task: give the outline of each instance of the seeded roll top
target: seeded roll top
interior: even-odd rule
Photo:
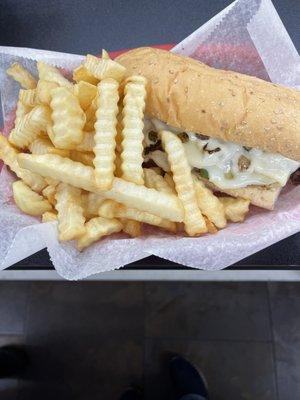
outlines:
[[[146,107],[146,114],[159,119],[171,126],[248,146],[258,148],[271,153],[279,153],[291,159],[300,161],[300,92],[256,78],[234,72],[215,69],[192,59],[161,50],[146,47],[132,50],[118,57],[117,61],[126,67],[129,74],[139,74],[145,76],[148,81],[148,95]]]

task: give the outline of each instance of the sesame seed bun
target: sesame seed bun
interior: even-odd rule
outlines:
[[[148,78],[148,95],[146,107],[146,112],[149,116],[158,118],[171,126],[251,147],[259,148],[265,151],[273,153],[279,153],[288,158],[300,161],[300,92],[252,77],[234,72],[211,68],[195,60],[162,50],[144,47],[132,50],[121,55],[116,60],[127,68],[129,74],[140,74]]]

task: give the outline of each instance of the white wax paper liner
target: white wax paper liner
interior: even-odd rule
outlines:
[[[212,66],[244,73],[284,85],[300,89],[300,62],[299,55],[288,34],[271,0],[237,0],[178,44],[173,50],[174,52],[192,57]]]
[[[205,235],[199,238],[190,238],[170,235],[148,228],[145,237],[136,239],[129,239],[122,235],[115,235],[93,245],[80,254],[72,243],[62,244],[57,241],[56,223],[41,224],[38,219],[22,214],[12,202],[10,185],[13,178],[3,167],[0,177],[0,261],[1,270],[47,246],[51,259],[58,273],[66,279],[80,279],[96,273],[115,269],[153,254],[187,266],[210,270],[222,269],[300,230],[300,187],[289,186],[279,198],[275,211],[270,212],[253,208],[245,222],[241,224],[229,224],[227,228],[214,235]],[[191,56],[214,66],[238,71],[254,75],[293,87],[299,87],[299,73],[300,63],[299,56],[271,2],[267,0],[237,0],[174,48],[173,51]],[[82,56],[33,49],[0,47],[0,86],[4,119],[9,127],[9,117],[16,104],[18,86],[5,75],[5,70],[13,61],[19,61],[36,74],[35,60],[43,60],[57,66],[69,69],[75,68],[82,60]]]

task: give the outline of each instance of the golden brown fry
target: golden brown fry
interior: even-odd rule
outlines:
[[[123,113],[122,148],[121,158],[122,160],[121,168],[123,173],[122,178],[128,181],[138,184],[143,185],[144,183],[142,163],[143,163],[143,141],[144,137],[143,130],[144,125],[143,118],[145,105],[146,91],[146,78],[139,76],[132,76],[126,80],[125,95],[123,102]]]
[[[85,165],[93,167],[94,153],[92,152],[83,152],[75,150],[71,150],[70,154],[70,158],[74,161],[80,162],[81,163]]]
[[[48,106],[42,105],[38,105],[32,109],[29,113],[22,117],[21,117],[16,126],[11,132],[9,137],[9,141],[14,145],[22,149],[26,148],[39,136],[41,132],[46,132],[47,125],[51,122],[51,112]]]
[[[59,86],[58,83],[44,80],[39,80],[37,84],[36,91],[36,101],[41,104],[50,105],[51,99],[52,99],[51,92],[51,91]]]
[[[115,219],[108,219],[100,217],[95,217],[97,218],[93,218],[85,224],[86,233],[78,239],[77,246],[80,251],[97,241],[104,236],[111,235],[109,234],[120,232],[122,229],[122,223]]]
[[[110,78],[114,79],[119,82],[121,82],[127,69],[120,64],[108,58],[106,59],[101,59],[89,54],[88,54],[85,61],[83,65],[87,70],[91,74],[98,79],[102,80],[106,78]]]
[[[19,154],[18,161],[20,166],[34,172],[38,172],[43,176],[53,178],[91,192],[102,194],[107,198],[112,199],[129,207],[133,204],[136,209],[150,213],[175,222],[179,222],[183,221],[184,213],[181,203],[176,196],[161,192],[128,182],[118,178],[114,178],[112,189],[104,192],[99,190],[95,183],[93,169],[80,163],[55,155],[43,155]]]
[[[42,222],[45,223],[50,222],[57,221],[57,213],[53,211],[54,212],[50,211],[48,213],[48,211],[42,214]]]
[[[20,181],[16,181],[12,184],[14,200],[16,204],[20,209],[20,210],[29,215],[37,216],[41,215],[47,211],[53,210],[50,203],[40,195],[32,190],[29,186],[26,185],[23,181],[19,180]]]
[[[118,82],[112,79],[103,79],[98,85],[98,108],[96,112],[95,135],[95,146],[93,150],[95,155],[94,161],[93,161],[95,169],[95,177],[96,183],[100,190],[107,190],[111,188],[114,176],[114,172],[115,166],[114,162],[115,158],[115,149],[116,145],[115,138],[117,132],[116,129],[119,97],[118,92]]]
[[[41,137],[36,139],[28,146],[28,147],[31,153],[34,154],[57,154],[63,157],[69,157],[71,151],[62,149],[55,148],[49,138],[45,137]]]
[[[76,145],[80,144],[83,138],[83,129],[85,122],[85,115],[80,106],[77,98],[67,87],[59,87],[51,91],[52,99],[50,105],[52,109],[52,115],[53,125],[52,130],[54,135],[51,139],[56,147],[63,149],[73,149]]]
[[[89,83],[93,85],[97,85],[99,81],[99,79],[95,78],[93,75],[88,72],[86,68],[82,65],[78,66],[73,72],[73,80],[78,83],[81,81],[84,81]]]
[[[37,105],[36,96],[36,89],[20,89],[19,94],[19,99],[24,105],[29,107],[32,108],[36,105]]]
[[[37,63],[37,67],[39,75],[39,79],[42,80],[53,82],[57,83],[58,85],[63,87],[72,88],[73,84],[66,78],[62,75],[60,71],[55,67],[42,61],[38,61]]]
[[[30,74],[30,72],[25,69],[21,64],[17,63],[13,63],[6,71],[9,76],[10,76],[22,86],[22,88],[27,89],[34,89],[36,86],[37,82],[34,77]]]
[[[134,238],[137,237],[141,236],[141,224],[139,221],[124,219],[120,219],[121,222],[123,226],[123,232],[128,234],[129,236]]]
[[[207,228],[203,217],[197,203],[197,198],[190,167],[186,157],[184,148],[180,139],[174,134],[168,131],[161,131],[161,137],[163,146],[164,146],[173,175],[173,178],[178,196],[182,203],[185,213],[184,223],[186,232],[191,236],[198,235],[207,232]]]
[[[144,177],[146,186],[150,188],[153,188],[159,191],[166,192],[164,193],[176,194],[176,191],[172,188],[169,185],[163,177],[155,172],[153,169],[145,168],[144,169]]]
[[[226,218],[230,221],[235,222],[243,222],[247,213],[249,212],[249,209],[250,201],[245,199],[240,198],[224,197],[219,197],[220,202],[224,205]]]
[[[220,201],[217,196],[215,196],[211,190],[207,188],[203,182],[199,180],[195,177],[193,177],[196,193],[198,205],[202,213],[218,228],[223,228],[226,226],[225,209],[223,205]]]
[[[47,185],[46,181],[38,173],[34,173],[25,169],[21,168],[18,163],[17,158],[19,151],[12,146],[8,141],[7,138],[0,134],[0,157],[7,166],[21,179],[32,189],[37,192],[41,192]]]
[[[124,218],[133,220],[141,222],[160,227],[172,232],[176,232],[176,223],[172,222],[147,212],[137,210],[133,208],[128,208],[111,200],[105,200],[100,206],[98,212],[100,216],[108,218]]]
[[[90,105],[97,94],[97,86],[96,86],[84,81],[81,81],[75,85],[74,88],[74,93],[77,98],[78,98],[80,106],[81,106],[82,110],[87,110]]]
[[[55,194],[56,203],[55,207],[58,212],[58,221],[59,241],[66,241],[75,239],[85,234],[85,219],[83,215],[83,208],[81,204],[81,190],[72,186],[62,183],[57,186],[56,196]]]

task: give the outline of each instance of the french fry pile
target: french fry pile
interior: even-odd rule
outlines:
[[[57,221],[59,241],[76,240],[78,249],[83,249],[105,236],[122,231],[132,237],[141,235],[143,222],[174,233],[183,229],[190,236],[196,236],[208,232],[213,233],[226,226],[227,220],[236,222],[242,221],[249,208],[249,202],[241,199],[218,198],[202,182],[192,175],[181,140],[177,135],[168,131],[159,132],[168,165],[168,173],[157,167],[143,168],[144,156],[144,112],[147,93],[147,82],[143,76],[129,76],[123,66],[110,59],[104,50],[101,59],[88,54],[83,64],[73,71],[73,83],[65,78],[58,69],[41,61],[37,62],[38,80],[16,62],[6,72],[21,85],[17,104],[15,125],[8,138],[0,134],[0,157],[18,179],[13,184],[13,194],[16,205],[26,214],[41,217],[42,222]]]

